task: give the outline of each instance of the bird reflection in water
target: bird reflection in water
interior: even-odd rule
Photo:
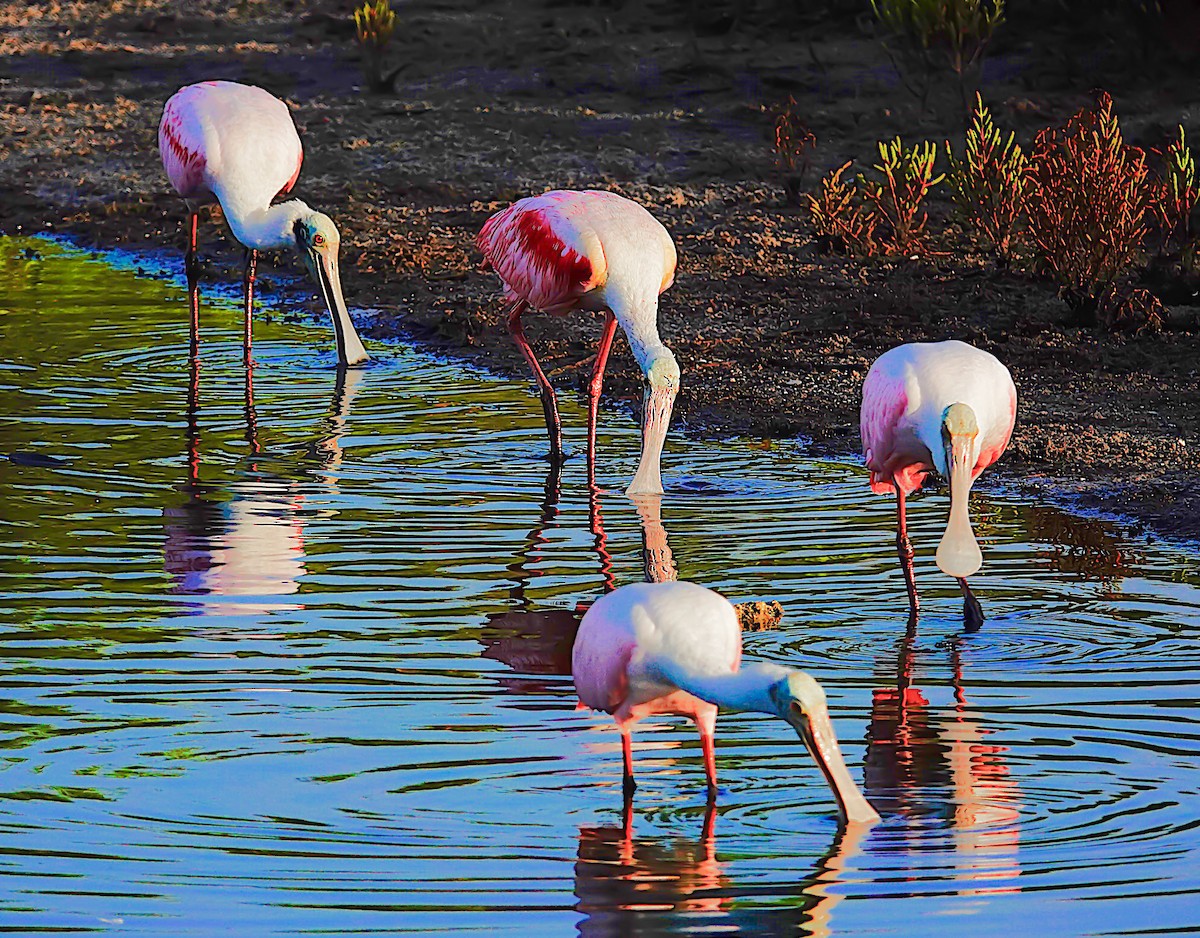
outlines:
[[[531,569],[541,561],[548,527],[558,518],[561,493],[562,462],[551,460],[537,521],[525,538],[516,559],[508,568],[513,584],[510,593],[515,608],[489,616],[480,634],[484,657],[503,662],[519,676],[503,676],[497,679],[501,686],[514,693],[542,693],[558,682],[544,679],[570,677],[572,649],[579,623],[588,605],[580,602],[574,609],[557,608],[535,609],[528,593],[532,578]],[[662,520],[660,493],[630,496],[641,521],[645,578],[649,583],[676,579],[678,575]],[[604,592],[613,591],[617,585],[605,530],[599,486],[589,484],[589,522]]]
[[[580,827],[575,877],[576,910],[588,916],[579,926],[580,935],[670,934],[669,922],[651,921],[665,912],[689,913],[691,929],[701,923],[694,918],[699,912],[721,917],[731,904],[730,883],[716,857],[714,830],[716,815],[715,803],[707,803],[699,842],[662,838],[635,838],[633,834],[632,800],[625,801],[621,826]]]
[[[299,483],[259,472],[257,461],[261,451],[254,400],[254,363],[245,367],[244,407],[245,437],[249,448],[251,477],[220,486],[201,481],[200,377],[202,368],[195,340],[190,355],[186,437],[187,447],[187,479],[179,488],[186,498],[180,506],[164,508],[164,565],[173,582],[172,593],[201,599],[184,603],[191,614],[254,614],[303,608],[301,603],[280,598],[299,593],[301,578],[305,575],[304,510],[305,495]],[[342,451],[339,440],[362,371],[339,368],[331,412],[312,451],[322,468],[332,468],[341,462]]]
[[[648,493],[630,496],[637,509],[642,529],[644,574],[647,582],[658,583],[678,580],[678,570],[669,544],[665,527],[662,520],[661,508],[662,494]]]
[[[830,847],[798,885],[738,886],[717,857],[715,834],[716,807],[708,802],[698,842],[671,837],[634,837],[632,803],[625,802],[621,826],[581,827],[575,869],[576,910],[586,916],[576,925],[580,936],[655,936],[706,932],[763,936],[812,936],[818,938],[834,935],[833,912],[844,897],[839,889],[870,827],[852,823],[839,829]]]
[[[890,686],[874,689],[870,731],[864,770],[867,793],[882,814],[909,817],[912,842],[928,839],[928,817],[942,817],[949,825],[960,879],[972,882],[993,880],[1004,881],[1004,885],[966,887],[959,894],[974,895],[1018,891],[1021,793],[1005,759],[1007,747],[988,741],[993,734],[967,700],[962,671],[963,636],[957,636],[951,649],[954,707],[948,712],[939,712],[914,682],[916,630],[911,626],[901,642],[894,674],[885,672]]]
[[[1022,510],[1028,539],[1041,545],[1036,557],[1057,575],[1067,575],[1086,581],[1099,582],[1104,599],[1113,599],[1120,595],[1122,580],[1138,574],[1145,560],[1112,523],[1101,519],[1075,516],[1050,505],[1032,505]]]
[[[718,860],[714,830],[717,814],[715,802],[706,803],[698,842],[671,837],[634,837],[633,801],[624,797],[621,826],[581,826],[575,872],[576,909],[585,915],[577,927],[581,936],[672,935],[711,929],[757,935],[830,936],[832,911],[844,898],[838,887],[870,827],[852,823],[840,828],[828,852],[818,861],[810,874],[797,886],[737,887]],[[502,686],[514,693],[541,694],[570,677],[572,648],[584,607],[535,610],[528,594],[532,568],[542,559],[546,528],[557,519],[561,484],[561,464],[553,463],[548,474],[538,518],[510,569],[514,610],[492,616],[482,630],[483,656],[506,663],[515,674],[498,678]],[[663,520],[661,494],[630,495],[641,524],[643,573],[647,582],[675,581],[679,576]],[[616,588],[598,486],[589,485],[589,521],[605,593]],[[678,750],[678,741],[643,743],[642,749]],[[738,900],[762,892],[763,909]],[[620,743],[602,743],[600,748],[616,750]]]

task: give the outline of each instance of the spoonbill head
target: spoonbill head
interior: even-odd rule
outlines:
[[[297,219],[293,226],[294,245],[312,279],[318,287],[333,322],[340,362],[351,365],[363,363],[369,357],[350,319],[342,291],[339,266],[340,234],[332,219],[327,215],[313,211]]]

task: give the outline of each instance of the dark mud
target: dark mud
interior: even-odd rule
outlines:
[[[101,247],[182,248],[182,206],[164,178],[155,147],[161,103],[180,85],[214,76],[261,84],[289,101],[305,142],[306,161],[296,194],[336,217],[343,232],[343,279],[350,305],[377,310],[366,334],[405,336],[503,372],[523,376],[526,367],[507,336],[495,278],[479,272],[472,239],[488,214],[516,198],[551,187],[608,187],[645,203],[671,231],[681,256],[677,282],[663,298],[661,329],[685,370],[677,414],[692,433],[804,436],[819,453],[857,452],[857,408],[862,380],[875,356],[899,342],[955,337],[991,350],[1011,367],[1022,400],[1017,432],[995,476],[1085,508],[1131,516],[1164,536],[1200,539],[1200,504],[1191,457],[1200,445],[1200,308],[1185,301],[1170,309],[1174,329],[1159,335],[1111,334],[1072,325],[1055,293],[1020,261],[1001,271],[955,229],[943,192],[931,201],[932,252],[924,258],[860,262],[818,254],[803,214],[785,204],[770,145],[770,106],[792,95],[820,141],[808,179],[850,157],[867,164],[877,138],[944,139],[959,134],[956,94],[935,92],[924,112],[855,18],[714,5],[693,24],[673,4],[573,6],[542,0],[489,4],[433,0],[404,5],[390,55],[402,67],[393,96],[364,95],[347,4],[190,3],[0,4],[0,229],[8,233],[52,230]],[[1016,9],[985,70],[983,90],[999,122],[1025,138],[1076,110],[1099,85],[1113,92],[1128,140],[1151,147],[1199,111],[1183,53],[1145,55],[1097,24],[1086,34]],[[558,386],[582,392],[600,324],[583,314],[565,318],[529,317],[528,332]],[[235,281],[241,254],[219,221],[202,226],[206,281]],[[610,398],[636,406],[641,379],[619,341],[605,388]],[[299,298],[307,293],[293,259],[259,266],[268,283]]]

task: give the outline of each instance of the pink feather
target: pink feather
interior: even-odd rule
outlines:
[[[213,201],[219,184],[228,193],[244,199],[244,194],[254,193],[249,201],[263,201],[260,193],[268,193],[265,203],[290,191],[297,181],[303,161],[303,148],[287,106],[262,88],[224,81],[207,81],[181,88],[165,105],[159,129],[159,150],[169,180],[182,197],[198,202]]]
[[[536,309],[553,312],[564,312],[574,307],[579,297],[605,282],[607,267],[603,247],[582,216],[595,204],[620,197],[604,192],[555,191],[521,200],[490,218],[478,235],[477,243],[487,262],[504,281],[509,301],[524,300]]]

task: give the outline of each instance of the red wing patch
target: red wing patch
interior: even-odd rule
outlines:
[[[181,137],[180,131],[181,119],[171,108],[163,116],[159,134],[159,145],[164,167],[173,186],[185,198],[195,197],[205,191],[203,176],[206,162],[203,154],[188,147]]]
[[[291,177],[277,195],[277,198],[288,194],[294,187],[300,174],[303,161],[303,151],[302,147],[297,159],[296,167]]]
[[[615,659],[608,674],[608,692],[605,710],[610,713],[615,712],[625,700],[628,695],[629,685],[627,669],[635,647],[629,644]]]
[[[884,378],[869,379],[864,389],[864,400],[860,426],[866,465],[870,472],[870,488],[876,494],[894,493],[896,480],[906,495],[921,488],[930,465],[914,451],[910,441],[906,442],[907,434],[898,432],[900,423],[908,409],[907,394],[902,383]]]
[[[490,218],[477,237],[477,246],[504,282],[512,298],[524,300],[538,310],[561,311],[573,306],[578,297],[594,287],[591,261],[567,244],[554,229],[554,220],[541,210],[518,203]]]

